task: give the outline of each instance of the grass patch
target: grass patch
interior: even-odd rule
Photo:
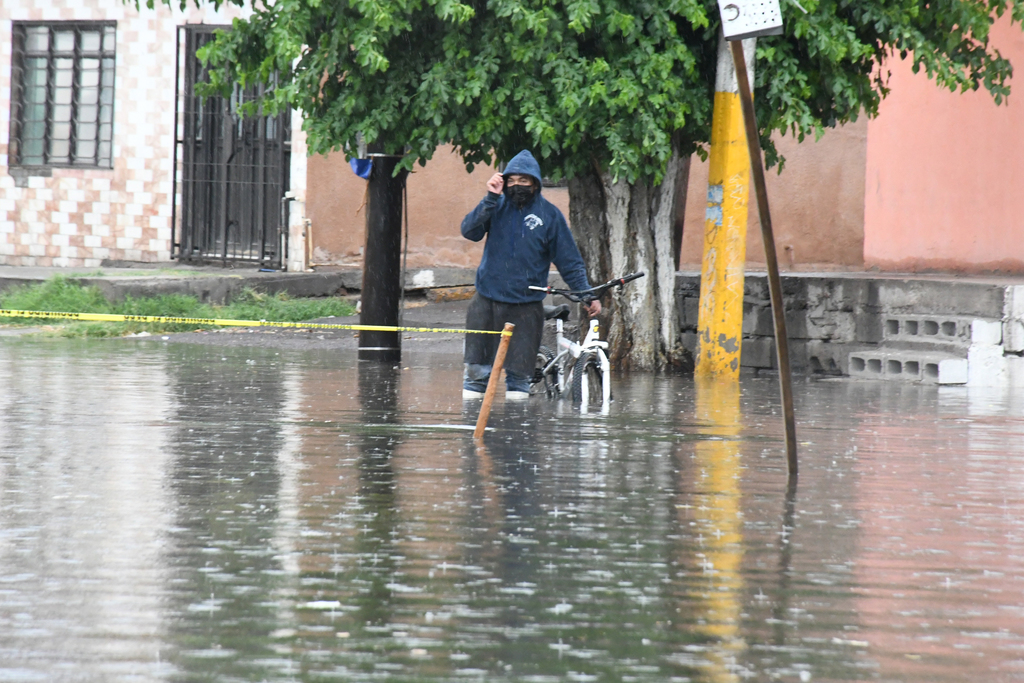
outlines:
[[[354,306],[346,300],[335,297],[313,298],[293,298],[284,293],[270,295],[247,288],[235,301],[223,306],[200,303],[194,296],[173,294],[139,298],[126,298],[122,303],[110,304],[96,286],[84,287],[61,276],[57,276],[42,283],[13,288],[0,294],[0,308],[7,309],[80,313],[107,313],[125,315],[260,320],[280,322],[298,322],[331,316],[346,316],[354,313]],[[31,318],[0,317],[0,324],[19,325],[37,325],[43,321],[54,334],[67,337],[101,337],[120,336],[141,332],[160,333],[194,331],[204,326],[172,323],[111,323]]]

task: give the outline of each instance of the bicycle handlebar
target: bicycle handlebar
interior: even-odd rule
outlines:
[[[570,300],[575,302],[586,303],[601,298],[607,291],[613,287],[622,287],[628,282],[638,279],[645,276],[645,272],[637,272],[619,278],[615,278],[601,285],[585,290],[560,290],[549,286],[547,287],[529,286],[529,289],[564,296]]]

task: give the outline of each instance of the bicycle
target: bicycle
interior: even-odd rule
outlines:
[[[544,306],[545,320],[556,320],[556,345],[557,353],[544,346],[540,347],[537,357],[537,365],[531,385],[543,383],[546,395],[551,398],[558,398],[569,390],[574,403],[580,404],[581,410],[587,410],[590,404],[599,402],[606,408],[611,400],[610,367],[606,351],[609,344],[599,340],[598,320],[590,320],[588,330],[582,342],[578,343],[564,338],[564,325],[569,319],[570,309],[567,303],[556,306]],[[622,286],[644,276],[644,272],[637,272],[586,290],[562,290],[551,287],[530,286],[529,289],[562,296],[574,302],[585,303],[601,298],[609,289]]]

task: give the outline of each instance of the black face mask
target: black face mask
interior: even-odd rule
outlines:
[[[512,186],[506,186],[504,189],[505,196],[516,208],[521,209],[531,202],[535,193],[533,186],[514,185]]]

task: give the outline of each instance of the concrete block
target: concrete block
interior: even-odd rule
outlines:
[[[923,366],[917,359],[905,359],[897,357],[884,358],[885,374],[893,379],[908,381],[919,381],[922,376]]]
[[[1012,285],[1007,288],[1006,303],[1004,314],[1008,317],[1020,319],[1024,319],[1024,285]]]
[[[942,385],[961,385],[968,383],[968,361],[965,359],[947,359],[938,362],[938,383]]]
[[[677,296],[690,297],[697,297],[699,294],[700,280],[700,272],[680,271],[676,273],[675,284]]]
[[[1003,336],[1005,349],[1010,352],[1019,353],[1024,352],[1024,285],[1014,285],[1007,288],[1006,303],[1004,309],[1004,330]]]
[[[856,338],[856,318],[853,312],[844,310],[842,311],[833,311],[831,315],[832,326],[829,335],[827,339],[833,342],[853,342]]]
[[[1008,320],[1003,325],[1004,349],[1008,352],[1019,353],[1024,352],[1024,321],[1018,320]]]
[[[692,354],[696,354],[697,336],[696,332],[682,332],[680,335],[680,341],[683,347]]]
[[[986,345],[972,345],[968,352],[968,385],[973,386],[1002,386],[1006,384],[1008,379],[1006,362],[1002,347]]]
[[[884,372],[884,366],[883,361],[877,353],[864,354],[862,353],[851,353],[849,359],[849,373],[851,377],[873,378],[882,379]]]
[[[1002,323],[999,321],[988,321],[980,319],[976,319],[971,322],[971,341],[972,345],[999,346],[1002,342]]]
[[[1024,387],[1024,357],[1018,356],[1004,356],[1007,369],[1007,377],[1009,385],[1016,388]]]
[[[869,297],[869,288],[867,282],[861,279],[851,279],[837,278],[831,281],[834,288],[833,293],[834,305],[841,310],[849,312],[857,311],[870,304]]]
[[[964,281],[912,279],[887,279],[878,283],[878,301],[883,311],[888,314],[921,315],[955,315],[980,318],[999,319],[1003,316],[1006,289],[1004,285]]]
[[[808,308],[824,311],[825,310],[834,310],[836,307],[835,297],[836,299],[836,288],[833,282],[823,278],[810,278],[806,280],[805,290],[806,292],[806,300]]]
[[[843,342],[853,342],[856,338],[856,320],[854,314],[850,312],[819,308],[786,315],[788,320],[796,318],[798,313],[802,313],[800,327],[796,328],[802,333],[800,335],[790,332],[790,337],[805,338],[809,340]]]
[[[785,316],[787,332],[788,337],[792,339],[812,339],[814,338],[809,331],[809,326],[807,316],[805,310],[796,310],[786,309]]]
[[[916,315],[912,316],[902,315],[884,315],[882,319],[882,343],[899,343],[904,342],[948,345],[965,348],[970,344],[972,319],[953,316]]]
[[[754,303],[766,305],[770,304],[770,296],[767,278],[764,274],[753,275],[749,274],[745,277],[744,284],[744,298]]]
[[[759,338],[745,338],[742,340],[741,355],[741,367],[768,368],[776,368],[776,355],[774,339],[763,337]]]
[[[864,289],[861,293],[862,299],[860,303],[862,310],[867,309],[880,310],[882,303],[882,298],[880,292],[880,282],[874,279],[863,281]]]
[[[862,343],[877,343],[881,342],[884,336],[883,327],[883,321],[877,310],[873,310],[869,308],[865,308],[864,310],[854,315],[855,333],[855,341]]]
[[[849,358],[848,372],[851,377],[920,382],[933,384],[940,382],[940,363],[949,360],[960,360],[945,354],[927,353],[911,350],[886,350],[877,348],[851,352]]]
[[[806,302],[808,299],[808,293],[807,291],[809,278],[803,277],[793,277],[780,277],[783,293],[783,297],[787,302],[794,301]],[[765,276],[765,282],[767,288],[767,277]]]
[[[768,337],[774,336],[774,325],[772,312],[770,306],[766,306],[748,303],[744,302],[744,307],[743,332],[744,336],[755,337],[761,336]]]
[[[683,330],[696,330],[698,326],[699,312],[699,297],[688,297],[682,300],[680,315],[680,325]]]
[[[849,345],[842,343],[833,343],[826,341],[808,341],[806,345],[807,371],[815,374],[836,375],[848,374],[848,360],[850,353]]]
[[[812,373],[807,353],[807,342],[800,340],[791,340],[789,346],[789,352],[790,368],[792,373],[806,375]],[[775,361],[777,364],[777,357]]]

